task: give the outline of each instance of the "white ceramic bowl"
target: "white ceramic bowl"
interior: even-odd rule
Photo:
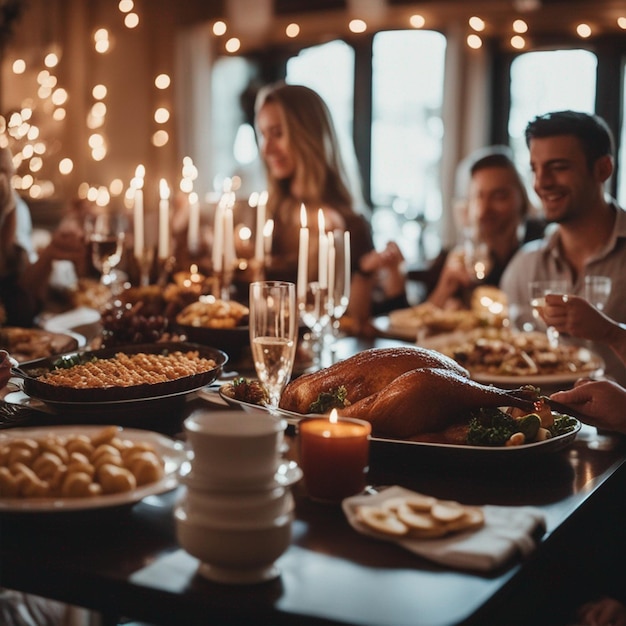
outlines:
[[[290,489],[282,486],[273,486],[272,488],[253,492],[217,493],[194,489],[189,487],[181,502],[189,516],[200,523],[209,525],[226,526],[230,528],[248,528],[271,524],[276,519],[293,511],[294,507],[294,499]]]
[[[244,528],[232,526],[214,526],[209,524],[200,516],[189,514],[184,504],[176,507],[175,512],[176,531],[178,542],[183,549],[201,561],[200,573],[209,578],[220,582],[239,583],[259,582],[276,576],[279,572],[273,564],[287,549],[291,540],[292,513],[282,515],[268,523]]]
[[[262,414],[248,414],[244,412],[199,410],[193,413],[183,424],[192,453],[192,471],[196,480],[205,480],[208,487],[214,486],[265,485],[270,484],[280,464],[286,423],[283,419],[268,413]]]

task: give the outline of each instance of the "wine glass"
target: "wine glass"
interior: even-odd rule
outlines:
[[[612,282],[610,277],[594,275],[585,276],[584,298],[599,310],[603,311],[608,301],[611,291]]]
[[[338,334],[339,320],[345,313],[349,304],[350,298],[351,269],[350,256],[349,233],[335,230],[333,234],[332,261],[332,268],[329,261],[328,299],[327,307],[330,320],[331,340],[333,346]]]
[[[545,280],[541,281],[534,281],[529,283],[529,288],[530,302],[534,319],[540,323],[542,321],[540,312],[545,305],[545,296],[548,294],[566,294],[568,289],[568,284],[566,280]],[[553,327],[549,326],[546,330],[546,333],[550,347],[555,350],[558,346],[559,332]]]
[[[278,407],[280,396],[291,375],[294,363],[297,343],[298,318],[296,304],[296,287],[294,283],[279,281],[258,281],[250,284],[249,316],[250,342],[255,369],[260,381],[268,392],[270,408]]]
[[[112,290],[116,280],[116,276],[113,270],[120,262],[122,257],[126,227],[126,221],[123,215],[113,212],[104,212],[91,217],[86,226],[86,231],[91,253],[92,262],[95,268],[101,272],[101,283]]]
[[[320,343],[325,333],[330,320],[328,308],[328,290],[320,285],[319,281],[311,281],[306,286],[306,292],[298,299],[298,307],[300,318],[310,331],[310,339],[314,362],[318,363],[320,359]]]
[[[463,247],[463,260],[465,267],[469,274],[476,283],[480,283],[485,279],[491,268],[492,263],[487,244],[479,240],[477,234],[473,232],[473,229],[467,228],[464,234]]]

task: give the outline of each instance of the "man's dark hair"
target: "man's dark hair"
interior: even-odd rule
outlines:
[[[581,143],[590,170],[599,158],[608,155],[613,156],[613,136],[606,122],[600,116],[575,111],[567,110],[548,113],[538,116],[527,125],[525,132],[526,144],[530,147],[530,140],[537,138],[542,138],[560,135],[574,135]]]

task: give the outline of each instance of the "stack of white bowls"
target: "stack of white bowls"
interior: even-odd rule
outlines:
[[[290,485],[302,476],[296,463],[284,461],[283,454],[286,447],[284,440],[285,420],[268,413],[223,412],[198,411],[186,419],[184,426],[191,453],[188,471],[181,472],[181,480],[188,488],[174,510],[178,541],[185,550],[200,560],[199,573],[218,582],[247,584],[268,580],[281,574],[274,563],[290,544],[294,505]]]

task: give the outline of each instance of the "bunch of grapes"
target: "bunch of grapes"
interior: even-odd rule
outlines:
[[[133,305],[116,302],[104,311],[101,317],[102,331],[102,343],[103,347],[121,346],[130,344],[151,343],[159,341],[167,330],[168,322],[166,316],[155,314],[145,315],[141,313],[142,303],[139,302]]]

